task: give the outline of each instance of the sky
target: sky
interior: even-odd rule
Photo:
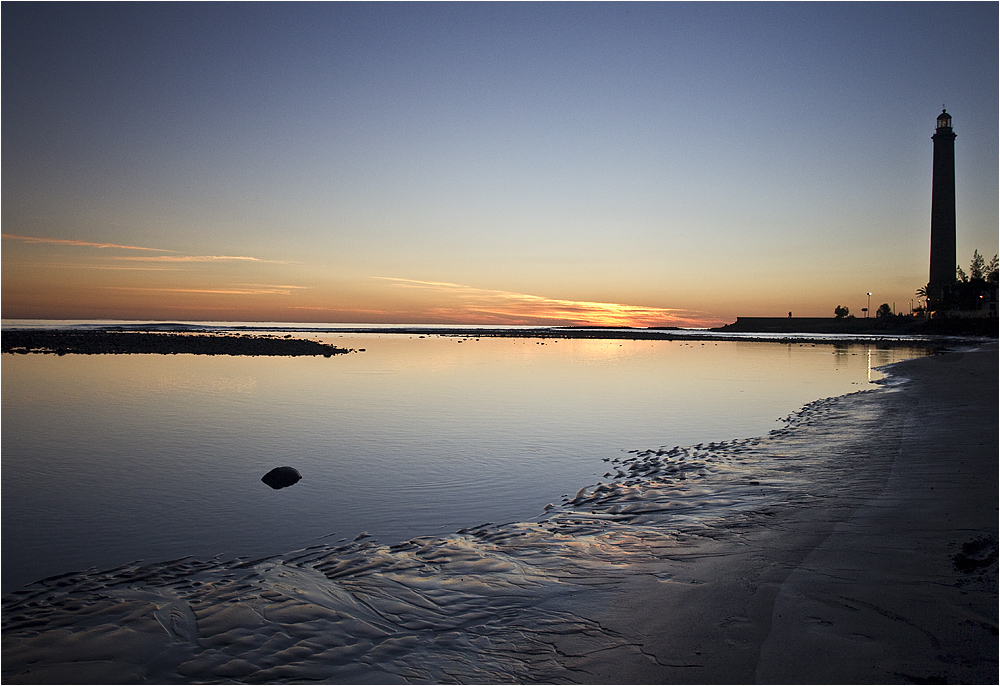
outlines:
[[[958,257],[966,271],[975,249],[990,258],[998,251],[998,3],[38,3],[2,3],[2,317],[16,318],[552,325],[716,326],[746,316],[832,316],[837,304],[857,313],[885,302],[905,312],[928,279],[932,135],[943,105],[953,117],[956,162]]]

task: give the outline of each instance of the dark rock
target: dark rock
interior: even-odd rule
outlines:
[[[260,480],[273,489],[279,489],[293,485],[301,479],[301,474],[294,468],[287,466],[283,466],[272,469],[260,479]]]

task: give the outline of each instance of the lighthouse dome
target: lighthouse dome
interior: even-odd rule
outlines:
[[[951,122],[952,120],[951,115],[947,113],[943,108],[941,114],[937,118],[937,128],[951,128],[952,124]]]

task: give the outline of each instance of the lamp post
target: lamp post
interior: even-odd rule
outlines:
[[[866,318],[870,317],[869,316],[870,310],[870,304],[872,292],[868,292],[867,294],[868,298],[868,305],[865,311],[866,313]]]

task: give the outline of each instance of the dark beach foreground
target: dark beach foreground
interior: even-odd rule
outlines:
[[[445,537],[418,538],[389,548],[362,538],[344,546],[321,545],[261,560],[177,560],[65,575],[36,583],[3,598],[3,682],[8,683],[188,682],[475,683],[996,683],[998,678],[998,457],[998,350],[993,344],[981,352],[947,354],[899,363],[892,373],[906,382],[812,403],[768,436],[686,447],[647,449],[609,463],[605,481],[568,496],[534,521],[476,526]]]

